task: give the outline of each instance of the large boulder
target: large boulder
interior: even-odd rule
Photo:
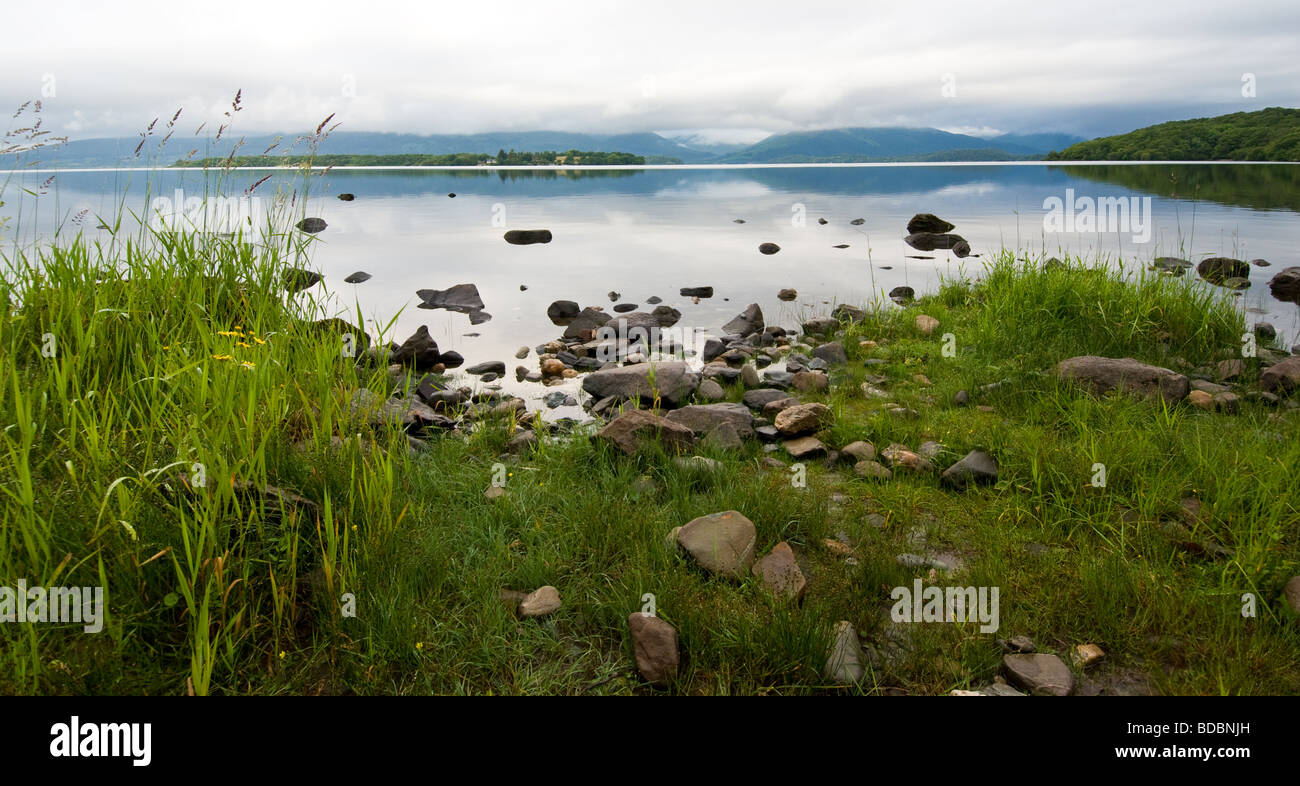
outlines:
[[[730,424],[741,439],[754,437],[753,416],[745,405],[737,403],[717,403],[715,404],[686,406],[672,411],[665,415],[667,419],[686,426],[697,436],[702,437],[723,424]]]
[[[685,426],[668,420],[648,411],[640,410],[631,410],[622,413],[607,424],[594,436],[597,441],[607,442],[614,445],[625,454],[632,455],[642,448],[647,439],[657,439],[669,452],[682,452],[689,450],[694,440],[693,432]]]
[[[692,520],[678,530],[676,537],[677,544],[689,553],[696,563],[710,573],[742,581],[753,564],[756,541],[756,528],[750,520],[738,512],[732,510],[703,516]]]
[[[625,400],[653,401],[657,396],[661,404],[671,408],[686,404],[698,386],[700,379],[699,374],[690,370],[686,363],[674,361],[662,363],[639,363],[635,365],[598,370],[583,377],[583,389],[598,400],[607,397],[612,396]]]
[[[1060,362],[1055,369],[1056,375],[1062,379],[1081,384],[1098,394],[1103,394],[1113,390],[1141,395],[1147,397],[1160,396],[1171,405],[1185,398],[1191,387],[1188,378],[1167,368],[1149,365],[1132,358],[1110,358],[1095,356],[1078,356]]]

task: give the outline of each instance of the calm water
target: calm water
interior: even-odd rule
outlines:
[[[514,381],[515,365],[536,368],[536,357],[515,361],[515,349],[560,337],[544,311],[557,298],[611,309],[610,290],[649,311],[644,299],[655,295],[684,314],[678,326],[714,332],[752,301],[761,304],[767,323],[793,327],[804,317],[826,315],[836,302],[861,305],[902,284],[930,292],[943,276],[978,275],[982,260],[914,250],[902,243],[910,216],[928,211],[952,222],[978,255],[1011,246],[1033,255],[1081,254],[1090,259],[1148,261],[1157,256],[1263,258],[1272,266],[1251,268],[1251,286],[1239,299],[1249,321],[1270,320],[1289,346],[1300,338],[1300,309],[1272,298],[1265,283],[1282,268],[1299,264],[1300,167],[1284,165],[998,166],[905,166],[547,171],[335,170],[314,179],[306,214],[327,220],[310,259],[337,297],[339,310],[384,324],[398,314],[392,337],[399,341],[425,323],[443,350],[459,350],[470,363],[502,359],[509,369],[502,386],[527,398],[532,409],[550,388]],[[116,215],[118,203],[140,213],[149,205],[143,189],[151,180],[152,196],[203,196],[206,176],[199,171],[61,172],[40,198],[18,194],[18,184],[38,192],[48,174],[26,173],[9,184],[0,216],[25,211],[20,226],[44,233],[86,208],[92,211],[82,226],[93,238],[96,214]],[[1151,197],[1148,231],[1134,225],[1104,231],[1050,231],[1044,224],[1046,198],[1065,200],[1072,190],[1074,198]],[[458,283],[476,283],[492,320],[473,326],[465,314],[417,308],[416,289],[444,289]],[[547,245],[513,246],[502,240],[505,229],[550,228],[555,239]],[[223,190],[235,196],[268,172],[239,172]],[[686,286],[713,286],[716,294],[695,304],[677,294]],[[255,192],[267,199],[294,175],[278,172]],[[362,285],[345,284],[342,278],[360,269],[374,276]],[[786,286],[799,290],[798,300],[784,304],[775,295]],[[767,257],[756,250],[763,241],[779,244],[781,252]],[[357,198],[349,203],[335,198],[346,191]]]

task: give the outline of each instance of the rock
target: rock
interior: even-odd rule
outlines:
[[[551,242],[552,238],[552,233],[548,230],[543,229],[539,230],[509,230],[503,235],[506,242],[514,245],[543,244]]]
[[[628,313],[636,310],[638,304],[632,303],[621,303],[613,306],[613,311],[616,313]]]
[[[475,284],[456,284],[446,290],[426,289],[418,290],[416,294],[423,302],[417,307],[425,309],[444,309],[462,313],[469,313],[482,311],[484,304]]]
[[[545,616],[559,610],[562,606],[560,595],[555,587],[546,585],[529,594],[519,603],[518,610],[519,617],[529,618]]]
[[[613,419],[595,434],[595,440],[611,443],[627,455],[633,455],[641,448],[645,440],[652,438],[659,440],[665,450],[672,452],[681,452],[689,450],[694,441],[694,433],[687,427],[644,410],[628,410]]]
[[[345,193],[347,192],[338,194],[337,198],[341,201],[349,202],[355,200],[355,195],[351,193]]]
[[[700,375],[694,372],[684,362],[675,361],[655,364],[642,364],[597,370],[585,376],[582,383],[583,390],[598,399],[610,396],[617,396],[625,400],[638,400],[648,403],[658,398],[663,405],[671,408],[686,404],[700,383]]]
[[[761,383],[758,371],[755,365],[747,364],[741,367],[741,374],[740,378],[742,383],[745,388],[750,389],[758,388]]]
[[[784,446],[787,452],[796,459],[809,459],[826,454],[827,450],[824,443],[812,436],[805,436],[786,440]]]
[[[758,250],[765,255],[773,255],[780,251],[780,248],[777,244],[769,242],[764,242],[759,245]]]
[[[306,233],[313,234],[321,232],[327,227],[327,223],[322,219],[318,217],[307,217],[298,222],[295,226],[300,230]]]
[[[553,409],[562,406],[577,406],[578,402],[574,397],[569,394],[562,391],[555,391],[543,397],[543,402],[547,408]]]
[[[465,369],[465,373],[472,375],[485,375],[491,373],[502,375],[505,373],[505,363],[502,361],[488,361],[476,364]]]
[[[1230,278],[1249,278],[1250,270],[1250,265],[1245,261],[1224,257],[1211,257],[1203,260],[1196,266],[1197,274],[1210,283],[1221,284]]]
[[[553,323],[558,325],[565,324],[577,317],[581,310],[577,302],[566,300],[558,300],[551,303],[547,309],[547,316],[551,319]]]
[[[689,553],[696,563],[710,573],[737,580],[742,580],[753,564],[756,539],[756,530],[754,524],[739,512],[733,510],[703,516],[693,519],[681,528],[677,535],[677,543]]]
[[[915,317],[915,326],[918,331],[925,335],[931,335],[939,326],[939,321],[928,315],[922,314]]]
[[[665,305],[661,305],[654,308],[649,314],[660,327],[670,327],[676,324],[681,318],[681,312],[674,308]]]
[[[669,412],[665,417],[669,420],[687,427],[697,436],[703,436],[722,424],[728,424],[732,426],[740,438],[750,438],[754,437],[753,416],[746,406],[736,403],[718,403],[705,405],[690,405]]]
[[[638,671],[646,682],[659,687],[665,687],[676,677],[679,666],[679,642],[676,628],[656,616],[634,611],[627,619],[633,646],[634,656]]]
[[[794,374],[791,380],[791,386],[796,390],[803,392],[813,392],[824,391],[829,388],[829,379],[827,375],[821,372],[807,371],[801,371]]]
[[[586,340],[594,337],[595,332],[610,321],[611,317],[603,311],[588,307],[583,310],[569,322],[563,334],[564,339],[582,339]]]
[[[952,249],[960,243],[966,243],[965,239],[957,235],[924,232],[908,234],[903,240],[906,244],[919,251],[932,251],[938,249]]]
[[[1171,405],[1185,398],[1190,388],[1190,381],[1184,376],[1165,368],[1144,364],[1132,358],[1117,359],[1094,356],[1079,356],[1059,362],[1054,373],[1061,379],[1082,384],[1098,395],[1114,390],[1140,395],[1145,397],[1160,396]]]
[[[826,679],[836,684],[856,684],[864,678],[866,671],[862,661],[862,652],[857,633],[853,625],[847,621],[836,622],[834,635],[823,674]]]
[[[1260,386],[1266,391],[1283,395],[1300,387],[1300,357],[1289,357],[1263,370],[1260,376]]]
[[[964,239],[960,239],[951,246],[951,249],[954,255],[959,258],[965,258],[971,255],[971,248],[968,242]]]
[[[1005,653],[1032,653],[1036,651],[1036,645],[1030,637],[1023,635],[1019,635],[1004,639],[997,639],[996,642]]]
[[[703,287],[684,287],[680,289],[679,294],[683,297],[696,297],[709,298],[713,297],[714,289],[712,286],[707,286]]]
[[[909,286],[899,286],[894,288],[888,293],[888,297],[894,302],[899,305],[904,305],[911,302],[915,299],[915,290]]]
[[[740,314],[724,325],[722,329],[725,333],[734,335],[745,336],[762,331],[764,327],[763,315],[758,304],[752,303]]]
[[[1300,576],[1293,576],[1286,584],[1284,588],[1284,593],[1287,604],[1295,613],[1300,614]]]
[[[311,323],[311,327],[314,331],[322,333],[332,333],[339,337],[340,342],[344,341],[344,336],[351,336],[351,347],[353,356],[365,355],[371,347],[370,337],[366,333],[345,320],[338,318],[326,318]],[[340,347],[346,346],[340,343]]]
[[[1187,268],[1191,268],[1192,264],[1188,261],[1184,259],[1173,257],[1158,257],[1153,260],[1153,267],[1162,272],[1170,274],[1174,276],[1182,276]]]
[[[529,355],[530,351],[527,346],[522,346],[518,348],[515,354],[515,359],[524,359]]]
[[[712,379],[705,379],[700,384],[696,393],[697,398],[707,401],[719,401],[725,398],[725,392],[719,383]]]
[[[1102,648],[1095,644],[1088,643],[1079,645],[1074,648],[1072,655],[1072,659],[1076,667],[1086,670],[1096,665],[1105,657],[1106,653]]]
[[[782,435],[789,437],[795,437],[813,433],[829,426],[833,421],[833,414],[829,407],[819,403],[797,405],[780,411],[775,417],[774,425]]]
[[[764,442],[773,442],[780,438],[780,434],[773,425],[763,425],[755,428],[756,435]]]
[[[563,362],[556,358],[545,358],[540,361],[540,370],[544,377],[558,377],[562,375],[566,367]]]
[[[500,486],[492,485],[485,490],[483,496],[490,501],[504,497],[506,493],[505,488]]]
[[[1257,322],[1254,327],[1254,332],[1256,336],[1265,341],[1271,341],[1276,338],[1277,332],[1275,327],[1270,322]]]
[[[919,473],[927,473],[933,471],[934,467],[928,459],[915,452],[909,450],[904,446],[893,442],[881,452],[881,456],[888,461],[893,467],[904,468]]]
[[[1261,258],[1259,258],[1250,260],[1250,265],[1258,267],[1266,267],[1271,266],[1271,263],[1266,260]]]
[[[1201,409],[1209,411],[1213,409],[1213,394],[1199,390],[1193,390],[1188,393],[1187,399],[1188,403]]]
[[[803,597],[807,582],[797,563],[794,553],[788,543],[783,541],[776,544],[768,554],[753,565],[752,574],[761,580],[763,584],[775,594],[788,600],[798,601]]]
[[[288,268],[283,272],[281,280],[283,288],[289,293],[294,294],[303,291],[316,285],[322,280],[322,276],[316,272],[300,268]]]
[[[357,271],[344,278],[344,283],[357,284],[362,283],[372,278],[371,274],[361,271]]]
[[[968,484],[987,485],[997,482],[999,468],[996,460],[986,452],[973,450],[942,473],[940,480],[942,484],[959,490],[966,488]]]
[[[854,466],[854,473],[859,476],[870,479],[884,480],[888,480],[892,478],[892,472],[886,467],[874,460],[865,460],[857,462]]]
[[[742,400],[744,405],[752,409],[762,410],[767,403],[784,399],[788,397],[785,391],[772,388],[762,388],[745,391]]]
[[[1286,302],[1300,303],[1300,267],[1288,267],[1277,273],[1268,283],[1271,293],[1276,299]]]
[[[802,327],[805,333],[809,335],[829,335],[840,328],[840,323],[837,319],[821,317],[823,318],[814,318],[803,323]]]
[[[852,225],[857,226],[863,225],[865,222],[864,218],[856,218],[848,222]]]
[[[428,332],[427,326],[422,326],[389,355],[389,362],[413,368],[418,371],[427,371],[441,362],[437,344],[431,337]]]
[[[967,406],[969,402],[969,393],[964,389],[958,391],[954,396],[954,404],[958,406]]]
[[[835,321],[835,328],[838,329],[841,323],[860,323],[864,321],[866,317],[866,312],[862,309],[843,303],[841,303],[834,308],[831,313],[831,319]]]
[[[840,452],[855,459],[858,462],[873,460],[876,456],[876,449],[871,443],[859,440],[851,443],[841,448]]]
[[[531,430],[523,430],[517,434],[507,442],[506,451],[512,455],[520,453],[537,444],[539,440],[537,433]]]
[[[715,450],[734,451],[743,450],[743,444],[741,436],[734,424],[723,422],[711,429],[703,436],[702,445]]]
[[[1003,665],[1011,682],[1034,695],[1068,696],[1074,689],[1074,676],[1065,663],[1058,656],[1046,654],[1010,654],[1003,657]]]
[[[947,233],[956,226],[932,214],[926,213],[914,214],[907,224],[907,230],[908,234],[923,233]]]
[[[798,295],[796,289],[786,288],[780,290],[777,295],[778,299],[786,302],[795,300]]]
[[[812,353],[814,357],[822,359],[831,364],[840,364],[848,362],[847,354],[841,342],[837,341],[833,341],[821,345],[815,348]]]
[[[1217,378],[1221,380],[1229,380],[1239,376],[1246,372],[1246,365],[1244,361],[1238,358],[1234,358],[1221,361],[1216,365]]]
[[[774,418],[781,412],[786,409],[798,406],[804,402],[795,397],[787,397],[770,401],[763,406],[762,412],[765,417]]]

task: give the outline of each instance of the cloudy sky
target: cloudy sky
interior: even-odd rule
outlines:
[[[1276,106],[1300,106],[1300,3],[1295,0],[1032,2],[996,0],[912,3],[718,1],[590,2],[317,2],[62,2],[7,5],[5,42],[0,49],[0,107],[42,99],[48,128],[76,139],[136,134],[152,119],[185,107],[180,127],[219,122],[237,88],[244,92],[236,132],[300,132],[334,112],[342,130],[435,133],[546,129],[600,132],[704,130],[708,138],[751,142],[769,133],[842,126],[930,126],[971,133],[1063,131],[1089,136],[1120,132],[1154,122]]]

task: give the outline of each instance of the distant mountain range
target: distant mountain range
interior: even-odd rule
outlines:
[[[690,135],[667,138],[655,133],[604,135],[554,131],[508,132],[457,135],[427,135],[336,131],[325,139],[317,152],[324,154],[351,154],[362,155],[484,153],[493,155],[502,150],[533,151],[572,149],[630,153],[646,157],[648,163],[832,163],[889,161],[1032,160],[1084,140],[1067,134],[1008,134],[992,137],[977,137],[927,128],[880,128],[849,128],[777,134],[750,145],[712,144]],[[174,137],[163,150],[152,136],[137,157],[135,153],[140,137],[71,141],[57,150],[40,150],[42,166],[67,168],[88,167],[166,165],[187,157],[195,149],[194,158],[228,156],[240,138],[227,138],[218,143]],[[307,152],[294,135],[258,135],[244,138],[237,155],[261,155],[275,144],[270,154]]]

